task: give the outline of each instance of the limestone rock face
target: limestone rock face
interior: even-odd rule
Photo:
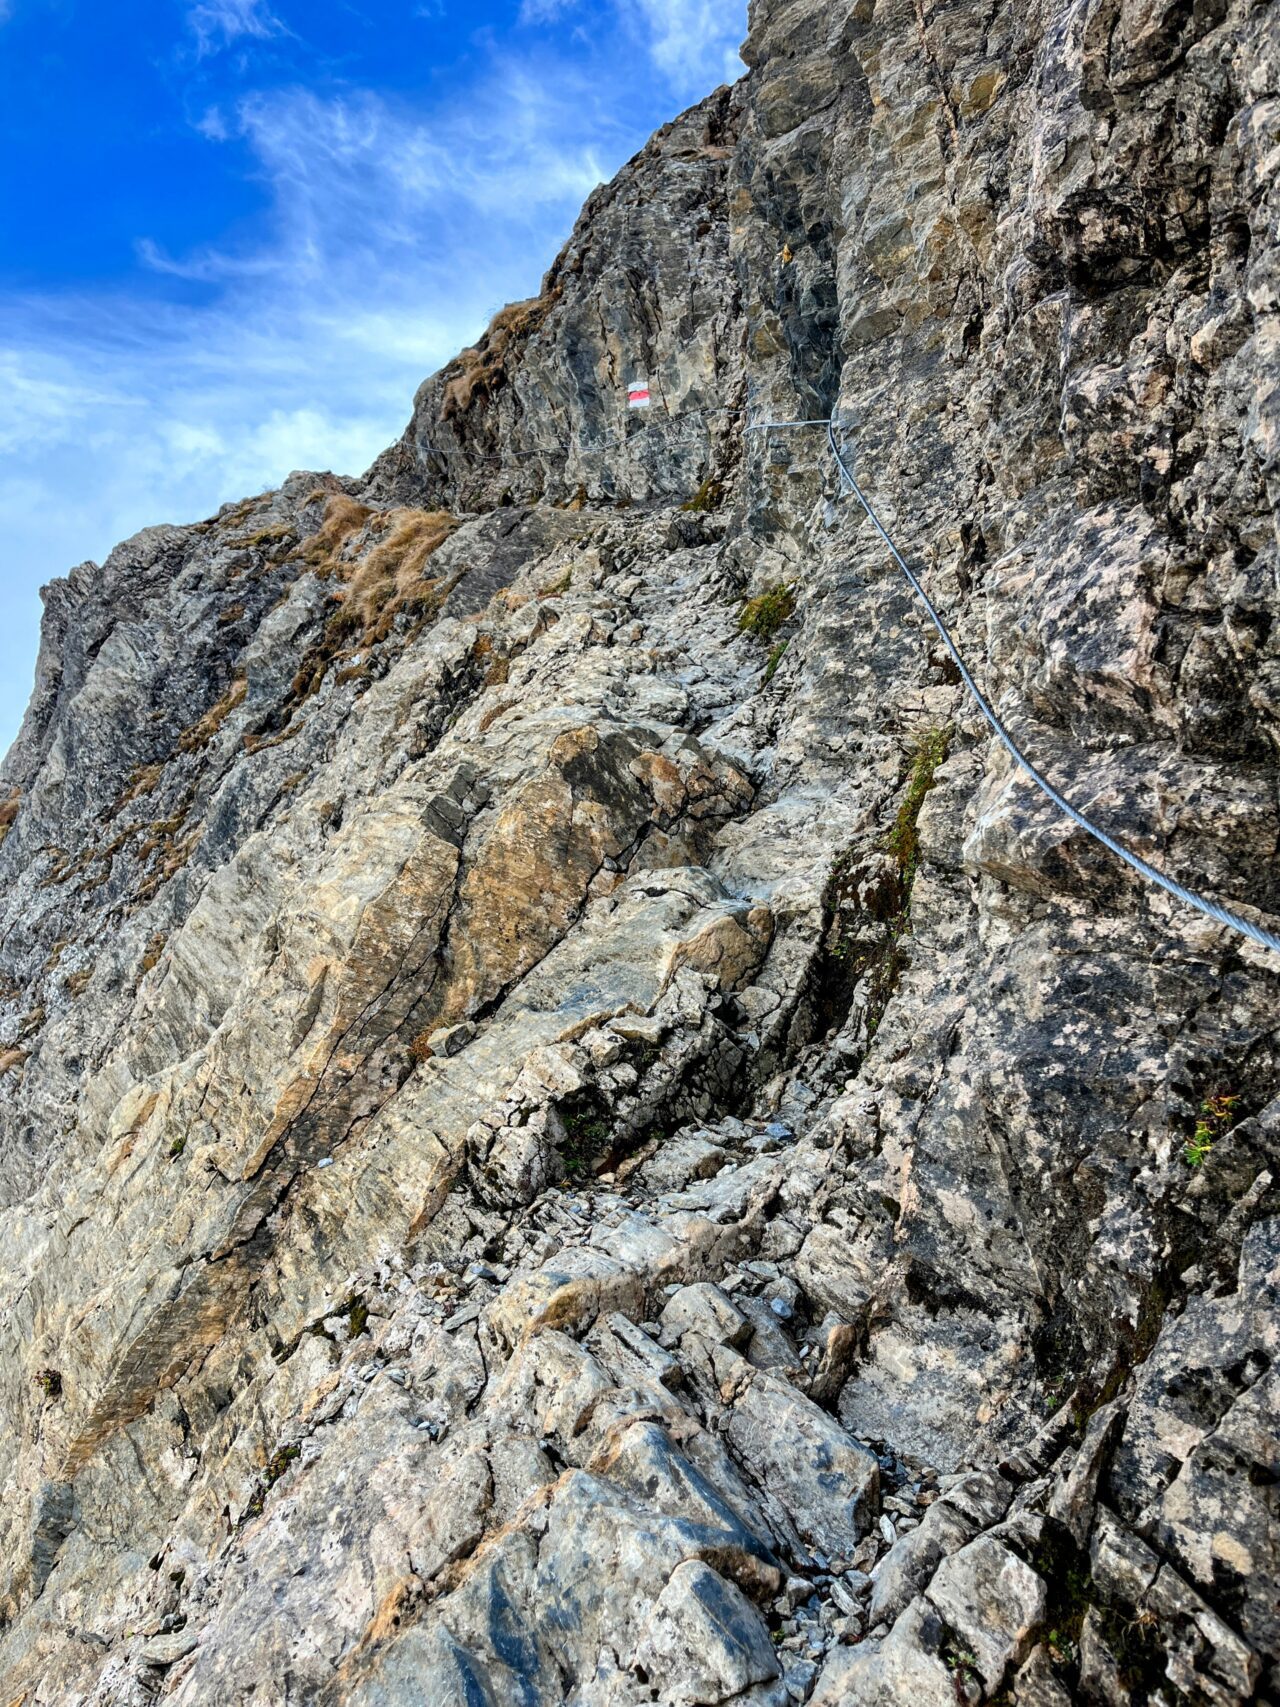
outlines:
[[[1277,1359],[1280,1355],[1280,962],[1160,895],[1071,825],[1012,768],[815,431],[747,432],[756,422],[827,417],[1005,720],[1055,783],[1140,854],[1275,929],[1280,910],[1280,10],[1256,1],[756,0],[743,80],[670,125],[588,207],[542,289],[420,390],[407,433],[362,480],[302,474],[195,527],[155,527],[49,588],[35,698],[0,775],[0,1665],[5,1702],[630,1707],[640,1703],[1240,1702],[1280,1699]],[[643,376],[656,404],[629,413],[625,386]]]

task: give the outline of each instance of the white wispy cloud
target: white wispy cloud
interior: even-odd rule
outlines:
[[[287,28],[262,0],[203,0],[188,11],[188,24],[196,39],[198,55],[204,55],[244,37],[262,39],[287,34]]]
[[[227,501],[276,484],[294,467],[357,474],[402,430],[418,383],[475,338],[497,308],[534,290],[587,194],[642,142],[617,95],[618,78],[529,46],[521,57],[491,53],[485,72],[430,106],[415,108],[357,87],[329,97],[301,87],[220,99],[192,120],[209,147],[248,148],[253,175],[266,186],[270,208],[251,236],[171,254],[140,232],[136,252],[155,284],[115,295],[50,293],[5,297],[0,355],[0,751],[15,730],[34,658],[33,586],[153,522],[197,520]],[[211,0],[187,13],[198,42],[272,32],[273,13],[250,0]],[[678,18],[642,17],[637,0],[618,0],[655,55],[673,51]],[[170,296],[163,278],[185,281]]]
[[[420,119],[367,92],[327,101],[304,89],[281,96],[249,97],[238,109],[238,121],[273,185],[280,224],[280,251],[287,255],[291,270],[307,275],[333,264],[333,250],[414,248],[457,262],[453,240],[464,233],[450,222],[491,215],[524,227],[539,223],[546,210],[580,203],[607,170],[602,145],[619,133],[598,93],[586,79],[508,64],[482,89],[448,112]]]
[[[745,32],[740,8],[720,0],[631,0],[649,31],[653,61],[677,91],[688,93],[704,89],[717,82],[737,80],[744,70],[738,51]]]
[[[745,7],[727,0],[617,0],[620,16],[642,42],[655,68],[674,92],[682,96],[705,93],[718,83],[735,81],[744,71],[738,50],[745,32]],[[520,16],[526,25],[552,22],[587,9],[588,0],[523,0]]]
[[[34,658],[34,585],[154,522],[196,520],[227,500],[276,484],[294,467],[360,473],[403,427],[417,384],[475,338],[497,307],[533,291],[587,193],[632,148],[590,80],[568,68],[500,61],[485,80],[425,117],[365,91],[326,100],[304,89],[248,96],[202,133],[248,145],[273,202],[268,227],[251,244],[171,255],[144,237],[137,250],[148,269],[204,287],[204,307],[131,295],[25,295],[6,299],[0,354],[0,669],[0,750],[15,730]]]
[[[148,268],[217,288],[213,307],[197,308],[130,299],[20,298],[6,303],[7,347],[0,351],[0,440],[11,474],[26,461],[48,504],[66,487],[58,533],[79,529],[99,550],[147,520],[191,516],[304,465],[360,472],[401,427],[417,382],[473,338],[502,303],[533,288],[581,202],[605,172],[609,127],[586,83],[506,65],[464,103],[428,122],[366,92],[327,101],[305,90],[247,97],[228,123],[251,147],[275,205],[269,236],[250,247],[171,256],[144,238],[138,250]],[[47,559],[49,511],[42,502],[5,519],[10,549],[21,551],[24,536]]]

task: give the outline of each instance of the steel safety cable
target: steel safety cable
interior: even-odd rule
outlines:
[[[919,599],[957,667],[963,683],[989,726],[1018,766],[1065,815],[1110,852],[1149,881],[1211,919],[1238,932],[1259,945],[1280,953],[1280,938],[1174,880],[1130,850],[1072,805],[1042,774],[1019,747],[976,683],[947,627],[913,570],[908,564],[851,471],[837,441],[834,419],[823,422],[767,423],[762,426],[825,425],[830,447],[840,472],[842,485],[856,498]]]

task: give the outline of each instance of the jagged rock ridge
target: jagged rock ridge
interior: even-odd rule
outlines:
[[[588,207],[542,290],[419,392],[408,433],[360,482],[303,474],[196,527],[152,529],[49,589],[36,696],[0,778],[0,1184],[2,1677],[24,1703],[667,1703],[1240,1702],[1277,1698],[1278,969],[1266,954],[1151,894],[1011,773],[815,436],[743,434],[746,421],[836,414],[879,504],[1027,749],[1085,807],[1168,870],[1273,923],[1280,908],[1276,750],[1280,733],[1279,12],[1247,0],[957,0],[755,4],[744,79],[667,128]],[[623,385],[643,372],[657,407],[629,415]]]

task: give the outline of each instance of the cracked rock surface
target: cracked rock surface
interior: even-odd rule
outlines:
[[[1279,1701],[1280,963],[1152,890],[1064,819],[1012,768],[860,509],[841,493],[820,433],[744,434],[748,421],[834,416],[862,480],[1014,733],[1056,784],[1145,858],[1275,930],[1280,916],[1280,10],[1262,0],[755,0],[744,79],[671,124],[590,202],[543,288],[420,390],[406,435],[360,480],[303,473],[194,527],[155,527],[49,587],[35,696],[0,779],[0,1681],[22,1707],[250,1702],[372,1707],[1203,1704]],[[624,383],[642,371],[656,406],[629,413]]]

